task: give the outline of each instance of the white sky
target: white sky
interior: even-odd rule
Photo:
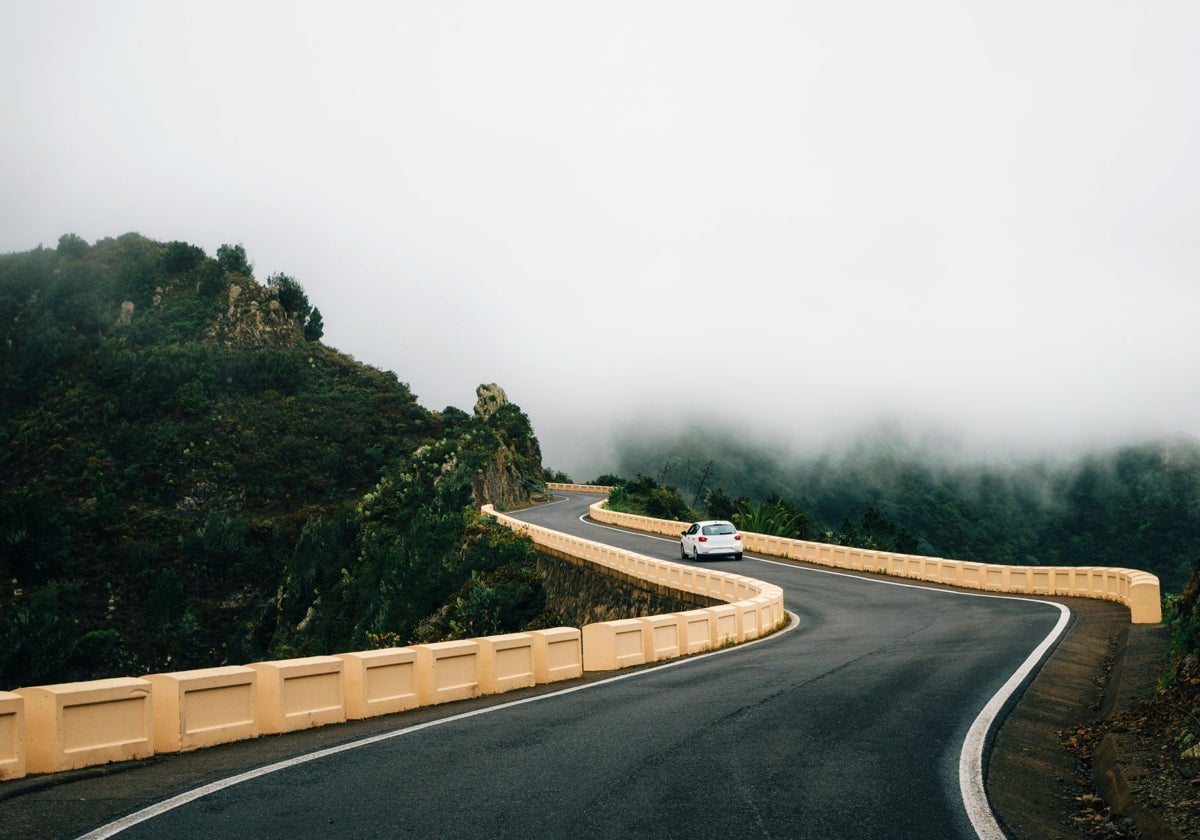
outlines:
[[[131,231],[215,250],[222,242],[243,243],[261,281],[278,270],[297,277],[325,318],[325,342],[408,381],[424,406],[472,408],[476,384],[497,381],[531,417],[551,467],[600,472],[609,431],[639,424],[715,419],[801,443],[829,440],[880,417],[955,431],[969,441],[1020,448],[1087,445],[1147,434],[1200,434],[1200,272],[1200,2],[681,2],[79,3],[1,1],[0,18],[0,251],[23,251],[72,231],[90,241]]]

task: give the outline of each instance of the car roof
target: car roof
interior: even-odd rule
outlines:
[[[727,520],[698,520],[694,524],[702,526],[719,524],[724,525],[733,525],[733,523]]]

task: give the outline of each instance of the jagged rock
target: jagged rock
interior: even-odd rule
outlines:
[[[231,345],[267,347],[284,347],[296,344],[303,340],[303,335],[296,323],[287,314],[278,300],[274,289],[260,286],[251,281],[246,285],[231,283],[228,290],[229,304],[223,315],[218,317],[208,331],[208,338]]]
[[[502,448],[490,458],[483,469],[477,471],[472,481],[473,498],[476,506],[491,503],[501,510],[511,509],[527,502],[530,494],[521,474],[511,461],[511,452]]]
[[[476,389],[477,401],[474,410],[475,415],[483,420],[487,420],[501,407],[508,404],[508,399],[504,390],[498,384],[492,383],[490,384],[482,384]]]
[[[119,328],[124,328],[130,326],[135,310],[135,304],[131,301],[122,301],[120,311],[116,325]]]

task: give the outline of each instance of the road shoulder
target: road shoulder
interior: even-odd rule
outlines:
[[[1093,836],[1078,820],[1081,798],[1092,794],[1091,788],[1079,777],[1077,760],[1063,748],[1060,732],[1101,717],[1105,696],[1105,685],[1122,630],[1129,627],[1129,609],[1115,603],[1085,599],[1046,599],[1068,604],[1074,618],[1066,634],[1002,723],[993,743],[987,769],[986,788],[991,806],[1004,831],[1015,840],[1077,840]],[[1136,693],[1139,682],[1145,679],[1143,671],[1125,670],[1124,691]]]

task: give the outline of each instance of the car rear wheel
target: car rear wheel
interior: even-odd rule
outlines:
[[[742,553],[738,553],[734,555],[734,560],[738,561],[742,561],[743,557]]]

